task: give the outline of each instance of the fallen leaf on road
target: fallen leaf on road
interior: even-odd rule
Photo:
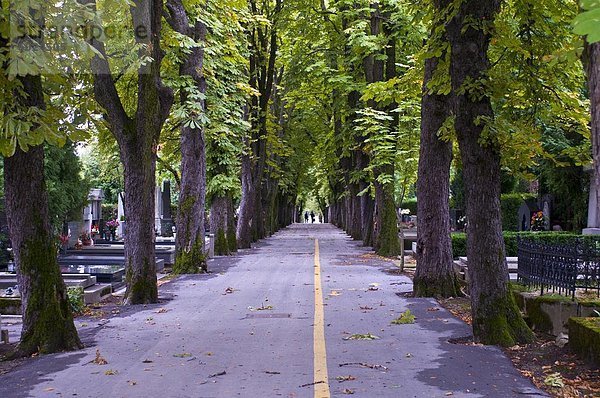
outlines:
[[[360,309],[365,311],[372,310],[373,310],[373,308],[368,306],[359,306]]]
[[[341,292],[336,290],[332,290],[329,294],[329,296],[337,296],[341,295]]]
[[[375,335],[369,333],[367,334],[353,334],[347,337],[344,337],[343,340],[374,340],[379,339],[379,337]]]
[[[354,390],[352,390],[347,388],[343,390],[342,393],[345,394],[350,395],[354,394]]]
[[[402,313],[400,317],[392,321],[391,323],[395,325],[406,324],[413,324],[415,321],[416,317],[412,314],[410,310],[407,310],[403,313]]]
[[[278,375],[282,373],[275,371],[265,371],[266,374],[274,375]]]
[[[364,367],[372,369],[388,371],[388,368],[382,365],[376,364],[371,364],[363,362],[351,362],[349,363],[345,363],[339,364],[339,367],[350,366],[357,366]]]
[[[235,292],[235,289],[231,287],[227,287],[225,290],[225,295],[227,294],[231,294]]]
[[[174,354],[173,353],[173,357],[184,358],[193,356],[192,355],[191,353],[185,352],[186,353]]]
[[[426,310],[430,312],[438,311],[440,310],[439,308],[435,307],[431,307]]]
[[[111,375],[117,375],[118,373],[118,371],[110,369],[104,372],[104,374],[108,376]]]
[[[46,388],[42,391],[48,392],[50,392],[54,391],[54,388],[50,387]]]
[[[368,290],[371,291],[375,291],[379,290],[379,284],[377,283],[371,283],[370,285],[369,283],[369,286]]]
[[[159,314],[161,313],[165,313],[169,311],[168,309],[162,308],[157,311],[155,312]]]
[[[126,382],[131,386],[133,386],[137,385],[137,382],[135,380],[130,380]]]
[[[214,374],[212,374],[207,377],[212,378],[220,376],[226,375],[226,371],[222,371]]]
[[[96,356],[94,360],[92,362],[95,364],[100,365],[104,365],[108,364],[108,362],[105,358],[101,356],[99,349],[97,349],[96,352]]]
[[[146,359],[141,362],[143,363],[153,363],[153,361],[148,359]]]
[[[355,379],[357,378],[351,375],[347,375],[349,376],[337,376],[336,379],[337,380],[341,383],[341,382],[357,380]]]

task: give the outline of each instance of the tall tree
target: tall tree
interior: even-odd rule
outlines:
[[[206,182],[206,164],[204,127],[202,121],[205,111],[206,83],[203,70],[204,58],[204,42],[206,38],[207,30],[206,25],[200,20],[192,21],[181,0],[167,0],[166,6],[169,11],[168,22],[175,32],[191,40],[192,44],[179,68],[179,77],[190,80],[184,82],[180,90],[180,105],[183,109],[184,118],[181,130],[181,179],[178,210],[177,214],[176,259],[173,268],[173,273],[195,273],[200,270],[207,271],[206,260],[204,254],[204,221]]]
[[[269,102],[272,95],[279,38],[277,26],[279,16],[283,6],[282,0],[268,1],[261,4],[254,0],[250,0],[249,4],[252,14],[257,17],[267,18],[269,22],[262,21],[255,21],[249,30],[250,56],[249,72],[250,76],[250,85],[256,92],[249,105],[248,118],[252,125],[252,137],[247,137],[246,144],[246,151],[242,157],[242,192],[237,229],[238,247],[243,248],[249,248],[252,241],[265,237],[265,211],[261,193],[266,169]]]
[[[163,12],[163,0],[135,0],[130,10],[132,23],[131,28],[135,36],[135,42],[140,60],[136,75],[137,84],[135,110],[130,117],[116,85],[116,75],[112,73],[104,43],[95,37],[90,37],[90,42],[99,54],[91,62],[94,79],[94,87],[95,99],[104,110],[104,117],[109,129],[114,136],[119,146],[121,161],[124,167],[124,184],[125,188],[124,209],[127,220],[127,237],[125,241],[126,276],[127,287],[125,297],[126,303],[131,304],[152,303],[158,301],[154,240],[154,229],[156,150],[162,126],[169,114],[173,99],[172,91],[162,84],[160,73],[162,55],[160,43],[161,23]],[[91,9],[95,10],[95,0],[83,0]]]
[[[421,134],[419,164],[417,186],[417,221],[418,227],[417,254],[417,265],[414,281],[414,294],[419,297],[437,296],[444,297],[456,297],[460,292],[456,275],[454,271],[450,236],[449,203],[449,185],[452,156],[452,141],[447,137],[442,137],[442,129],[447,121],[452,121],[452,97],[449,78],[442,78],[448,75],[449,51],[445,30],[449,1],[437,0],[434,4],[434,16],[426,50],[428,57],[425,61],[425,68],[421,109]]]
[[[512,345],[518,342],[527,342],[533,340],[533,335],[520,314],[508,285],[508,271],[505,260],[505,251],[502,233],[500,203],[500,151],[498,143],[486,124],[492,122],[494,116],[490,98],[486,90],[487,73],[490,67],[488,52],[494,20],[501,6],[501,0],[464,0],[447,26],[447,33],[451,48],[450,74],[455,97],[455,127],[461,154],[465,181],[468,224],[467,231],[467,251],[469,259],[470,287],[474,336],[476,340],[487,344]]]
[[[13,355],[26,356],[36,353],[51,353],[82,348],[73,320],[66,287],[62,279],[56,256],[56,248],[49,220],[47,190],[44,177],[44,142],[48,121],[47,108],[43,88],[41,70],[30,64],[21,64],[21,69],[9,69],[11,64],[19,61],[20,51],[43,54],[44,48],[43,30],[47,9],[39,3],[32,7],[12,3],[9,9],[2,8],[2,35],[0,39],[0,50],[2,93],[0,104],[2,109],[3,123],[4,183],[8,224],[17,271],[17,278],[21,295],[23,323],[20,341]],[[9,24],[16,20],[29,24],[31,29],[27,32],[9,29]],[[16,31],[22,34],[9,37],[7,33]]]

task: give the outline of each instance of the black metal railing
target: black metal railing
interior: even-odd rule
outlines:
[[[577,238],[564,243],[538,241],[534,239],[518,238],[518,281],[526,285],[541,289],[541,294],[547,291],[564,295],[570,295],[574,300],[577,289],[596,291],[600,298],[600,240],[593,238]]]

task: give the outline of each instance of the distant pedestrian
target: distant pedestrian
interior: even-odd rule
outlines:
[[[311,223],[314,223],[315,221],[315,214],[312,210],[310,214],[311,218]]]
[[[304,214],[304,217],[305,223],[308,223],[309,215],[308,211],[307,210]]]

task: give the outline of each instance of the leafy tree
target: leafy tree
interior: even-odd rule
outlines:
[[[73,220],[79,219],[83,208],[87,203],[88,194],[90,189],[90,183],[82,178],[81,171],[81,163],[75,152],[75,147],[70,141],[63,147],[46,146],[45,151],[44,167],[45,177],[48,193],[49,215],[50,220],[54,234],[58,234],[62,229],[63,223]]]
[[[505,255],[500,213],[500,150],[496,137],[488,126],[494,115],[491,100],[485,90],[485,79],[490,66],[488,55],[492,26],[500,7],[500,0],[478,1],[467,0],[462,2],[447,27],[447,34],[451,48],[450,75],[455,96],[455,128],[460,149],[466,192],[467,216],[470,221],[467,228],[467,251],[469,259],[470,287],[474,336],[476,340],[487,344],[512,345],[518,342],[529,342],[534,336],[521,317],[508,286],[508,271],[505,264]]]
[[[91,63],[95,99],[103,109],[107,128],[114,136],[119,146],[120,157],[124,167],[124,184],[125,190],[124,209],[127,220],[127,239],[125,243],[126,273],[127,286],[125,303],[134,304],[157,302],[158,298],[156,275],[153,220],[155,197],[154,199],[156,160],[156,150],[162,127],[169,114],[173,100],[172,91],[163,85],[160,72],[162,53],[160,39],[163,4],[162,0],[137,0],[129,10],[131,20],[127,19],[124,7],[112,3],[101,9],[104,13],[105,22],[121,24],[114,27],[128,40],[105,42],[90,36],[89,41],[96,53]],[[119,54],[125,53],[125,58],[108,57],[107,44]],[[96,8],[95,0],[82,0],[93,12]],[[87,26],[99,26],[106,28],[102,21],[89,21]],[[118,67],[123,68],[120,75],[113,72]]]
[[[20,341],[13,356],[26,356],[36,353],[47,353],[82,348],[73,320],[66,289],[57,263],[55,242],[51,232],[48,205],[48,193],[44,175],[44,141],[55,144],[64,143],[68,132],[57,127],[65,116],[64,108],[49,100],[44,90],[64,81],[59,57],[54,57],[46,47],[44,26],[50,25],[57,12],[55,5],[33,1],[26,4],[17,2],[3,3],[0,18],[0,107],[2,134],[0,149],[4,156],[4,185],[8,223],[17,270],[17,279],[20,287],[23,316],[23,324]],[[21,22],[30,28],[26,32],[15,25]],[[44,74],[48,84],[44,85],[42,74]],[[54,67],[54,74],[48,73]]]

